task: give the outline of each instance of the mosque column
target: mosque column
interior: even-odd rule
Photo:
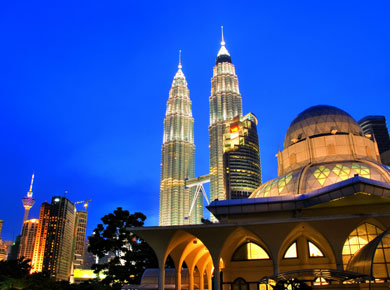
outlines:
[[[220,286],[221,281],[220,280],[220,276],[219,261],[215,262],[214,263],[214,273],[213,278],[214,276],[212,288],[213,290],[217,290],[221,289]]]
[[[158,290],[164,290],[165,286],[165,263],[159,263],[160,265],[159,264],[160,272],[159,279]]]
[[[208,290],[211,290],[212,288],[212,262],[210,262],[207,267],[206,270],[208,282]]]
[[[204,269],[201,273],[199,270],[199,290],[204,290]]]
[[[191,267],[189,269],[188,267],[189,275],[189,290],[194,290],[194,269],[195,268]]]
[[[176,286],[175,284],[175,290],[181,290],[181,267],[177,268],[176,269],[176,273],[175,282]]]

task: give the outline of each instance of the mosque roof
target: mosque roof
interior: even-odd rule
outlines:
[[[296,211],[320,205],[327,202],[339,200],[342,203],[341,199],[359,194],[368,194],[372,196],[377,196],[377,198],[383,198],[390,199],[390,184],[386,182],[381,182],[359,176],[354,176],[353,178],[330,185],[308,193],[297,196],[289,195],[243,199],[221,200],[216,200],[210,203],[207,207],[215,216],[234,215],[283,211]],[[385,201],[381,199],[381,204]]]
[[[319,135],[329,135],[333,132],[342,133],[351,133],[357,135],[362,135],[361,129],[357,122],[346,112],[336,107],[325,105],[317,105],[309,108],[300,113],[292,122],[286,134],[284,144],[284,149],[300,140],[302,140],[308,137]]]
[[[357,175],[366,178],[382,182],[390,182],[390,172],[388,167],[369,161],[360,160],[362,161],[343,161],[315,164],[309,165],[303,168],[296,170],[285,175],[271,180],[263,184],[253,192],[249,198],[267,197],[276,196],[283,196],[287,195],[291,196],[304,194],[342,181],[350,179]]]

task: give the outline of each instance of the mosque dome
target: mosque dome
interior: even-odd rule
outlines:
[[[252,193],[250,198],[281,196],[296,196],[314,191],[352,178],[356,175],[365,178],[381,182],[390,182],[390,168],[380,164],[380,160],[376,142],[364,137],[358,124],[349,114],[342,110],[332,106],[319,105],[308,108],[297,116],[292,122],[286,134],[284,146],[284,150],[278,153],[278,177],[263,184]]]
[[[287,131],[284,143],[284,148],[285,148],[299,141],[311,136],[328,135],[332,133],[351,133],[355,135],[363,135],[360,127],[354,119],[346,112],[336,107],[325,105],[316,105],[318,106],[313,106],[300,113],[292,122],[288,130]]]

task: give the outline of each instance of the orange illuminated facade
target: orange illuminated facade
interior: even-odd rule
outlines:
[[[48,225],[50,213],[50,204],[46,203],[41,204],[40,215],[37,230],[35,241],[34,249],[32,259],[32,272],[42,272],[42,267],[45,249],[46,240],[47,236]]]
[[[31,261],[33,254],[34,248],[36,235],[38,226],[38,219],[29,219],[31,220],[26,220],[23,225],[22,232],[20,240],[20,244],[19,249],[18,258],[30,259]]]

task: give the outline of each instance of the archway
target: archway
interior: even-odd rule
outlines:
[[[336,268],[336,258],[333,250],[329,243],[321,233],[306,223],[302,223],[295,227],[287,236],[283,242],[278,254],[278,261],[279,267],[278,272],[285,272],[294,270],[316,268],[321,268],[332,269]]]
[[[210,253],[208,249],[200,239],[189,233],[184,231],[178,231],[172,238],[167,250],[166,255],[171,255],[175,265],[176,271],[175,289],[180,290],[184,288],[191,290],[197,289],[204,290],[206,285],[211,285],[211,277],[213,268],[209,266],[212,261]],[[182,273],[183,265],[186,265],[188,273],[188,282],[182,279]],[[207,276],[207,283],[203,280]]]

